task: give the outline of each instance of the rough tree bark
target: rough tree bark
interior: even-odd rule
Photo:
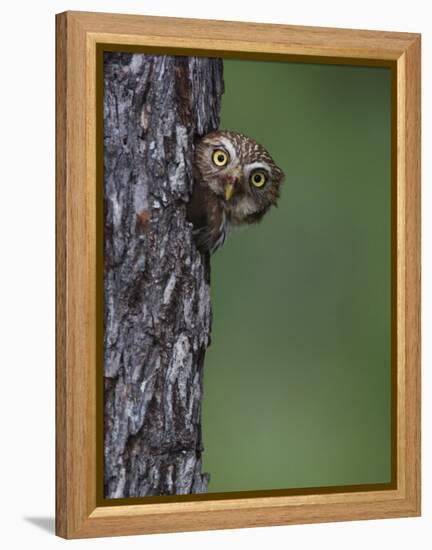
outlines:
[[[209,260],[197,251],[192,239],[191,226],[186,220],[186,207],[192,188],[192,159],[194,139],[218,127],[221,96],[223,92],[222,61],[217,59],[118,53],[106,53],[104,61],[104,328],[104,407],[104,482],[106,498],[197,493],[207,491],[208,474],[202,472],[201,406],[204,356],[210,338],[211,310],[209,286]]]

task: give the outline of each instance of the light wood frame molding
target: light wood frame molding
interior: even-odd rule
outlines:
[[[420,515],[420,43],[420,35],[416,34],[167,18],[82,12],[67,12],[56,15],[56,135],[56,516],[56,534],[66,538],[76,538],[335,521]],[[393,171],[396,182],[394,252],[396,311],[396,375],[394,388],[396,393],[396,476],[394,489],[247,498],[237,498],[107,506],[98,505],[96,475],[96,345],[98,292],[96,277],[97,254],[96,201],[96,61],[98,44],[147,47],[230,56],[271,55],[286,59],[331,63],[388,65],[394,72],[394,150]]]

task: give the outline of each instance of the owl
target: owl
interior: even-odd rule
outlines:
[[[203,252],[214,253],[225,241],[228,232],[232,227],[260,222],[270,207],[277,204],[281,184],[284,178],[283,171],[275,163],[265,148],[253,139],[237,132],[221,130],[207,134],[196,143],[195,147],[193,171],[194,185],[191,200],[188,206],[188,220],[194,225],[193,233],[197,247]]]

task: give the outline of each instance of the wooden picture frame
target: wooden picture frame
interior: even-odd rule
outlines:
[[[416,34],[181,19],[81,12],[65,12],[56,16],[56,95],[57,107],[56,130],[56,343],[56,533],[63,538],[77,538],[365,519],[416,516],[420,514],[420,35]],[[394,389],[394,484],[386,489],[309,491],[244,498],[195,499],[141,504],[100,505],[98,498],[97,450],[98,434],[96,365],[101,356],[96,344],[100,327],[96,321],[102,298],[96,275],[100,254],[96,210],[98,202],[96,141],[98,134],[96,115],[97,76],[96,63],[98,52],[103,44],[180,52],[256,58],[362,65],[383,65],[391,68],[393,76],[393,152],[392,171],[395,184],[393,251],[395,314],[393,319],[395,364]]]

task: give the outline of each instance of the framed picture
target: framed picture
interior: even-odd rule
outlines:
[[[57,171],[56,531],[60,537],[73,538],[411,516],[420,515],[420,35],[414,34],[74,12],[57,14]]]

